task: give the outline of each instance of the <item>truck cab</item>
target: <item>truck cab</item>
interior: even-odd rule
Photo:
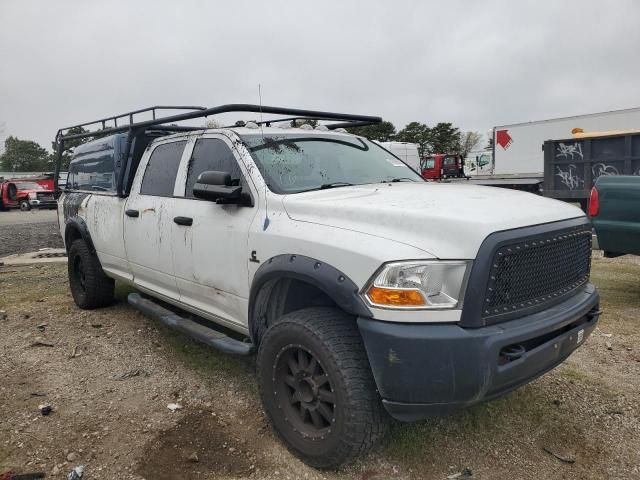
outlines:
[[[428,180],[437,180],[449,178],[462,178],[465,176],[464,169],[464,160],[462,156],[457,154],[435,154],[423,159],[422,164],[422,177]]]
[[[67,248],[70,290],[77,306],[86,309],[104,307],[113,301],[114,280],[129,284],[140,292],[129,296],[129,302],[147,314],[214,347],[255,357],[261,400],[271,424],[288,448],[309,465],[331,469],[360,455],[383,436],[388,415],[402,421],[414,421],[451,412],[503,395],[557,366],[585,341],[596,325],[600,313],[598,292],[590,282],[591,226],[584,214],[574,206],[520,192],[467,185],[427,182],[400,159],[373,142],[342,130],[345,122],[376,123],[381,118],[250,105],[229,105],[159,118],[95,132],[96,139],[74,149],[66,186],[59,198],[59,226]],[[245,111],[343,122],[278,129],[276,119],[213,129],[174,126],[175,122],[233,111]],[[57,136],[62,153],[65,139],[65,129]]]
[[[26,179],[15,179],[4,181],[0,183],[0,209],[19,208],[23,211],[27,211],[33,208],[57,208],[57,203],[54,196],[54,191],[49,189],[37,182]]]

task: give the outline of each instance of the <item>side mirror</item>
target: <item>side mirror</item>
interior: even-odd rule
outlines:
[[[193,194],[196,198],[213,201],[220,204],[243,204],[242,186],[232,186],[231,177],[228,172],[212,171],[206,171],[200,174],[193,188]]]

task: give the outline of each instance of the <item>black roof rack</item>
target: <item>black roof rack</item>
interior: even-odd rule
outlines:
[[[270,120],[259,122],[263,124],[269,124],[276,121],[284,121],[298,119],[306,119],[330,121],[341,121],[337,124],[327,125],[329,129],[344,127],[356,127],[380,123],[382,117],[338,113],[330,112],[250,104],[229,104],[208,108],[198,106],[157,106],[141,109],[64,128],[58,130],[55,140],[58,146],[55,170],[54,182],[56,191],[58,190],[58,179],[63,153],[65,149],[64,143],[69,140],[101,136],[124,132],[128,132],[127,151],[131,148],[133,137],[140,132],[154,126],[153,130],[172,132],[196,130],[202,130],[204,127],[195,127],[172,125],[177,122],[232,112],[250,112],[264,114],[287,115],[294,117],[280,120]],[[93,131],[80,133],[68,133],[73,129],[83,128],[93,125],[100,125],[102,129]],[[187,112],[159,117],[157,110],[188,110]],[[144,113],[151,112],[152,119],[135,122],[135,116]],[[128,119],[128,124],[118,125],[118,119]],[[122,182],[118,181],[119,195],[123,195]],[[121,168],[121,177],[123,177],[125,169]],[[113,121],[113,126],[106,125]]]
[[[236,112],[250,112],[283,115],[294,115],[293,119],[336,120],[346,122],[357,122],[359,126],[374,124],[382,121],[381,117],[337,113],[329,112],[249,104],[228,104],[211,108],[188,106],[156,106],[125,113],[60,129],[57,134],[56,139],[58,143],[65,140],[84,138],[100,135],[104,135],[122,132],[193,119],[206,117],[223,113]],[[76,134],[68,134],[69,130],[98,124],[103,125],[101,130]],[[157,118],[156,110],[192,110],[184,113]],[[133,122],[135,114],[151,112],[153,117],[151,120],[145,120],[137,122]],[[123,125],[117,125],[117,120],[128,117],[130,123]],[[114,121],[114,127],[107,127],[106,123]],[[272,120],[260,123],[274,122],[278,120]]]

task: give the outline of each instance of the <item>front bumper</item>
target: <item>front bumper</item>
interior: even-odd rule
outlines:
[[[54,200],[46,200],[28,199],[29,203],[32,208],[57,208],[57,202]]]
[[[545,310],[520,318],[483,328],[463,328],[456,324],[408,324],[378,321],[359,317],[358,322],[377,386],[386,409],[395,418],[402,421],[415,421],[435,415],[442,415],[504,394],[532,380],[560,364],[588,337],[595,327],[600,313],[598,309],[599,297],[593,284],[587,284],[572,297]]]

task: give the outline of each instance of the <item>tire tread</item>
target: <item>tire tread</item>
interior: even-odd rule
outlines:
[[[267,331],[261,342],[269,342],[271,335],[276,335],[279,329],[284,328],[287,323],[293,323],[305,329],[308,335],[317,337],[330,352],[345,383],[349,401],[345,432],[340,439],[340,446],[324,458],[308,457],[293,448],[289,447],[307,463],[320,468],[334,468],[353,459],[367,451],[383,437],[388,426],[388,417],[381,403],[361,336],[353,317],[337,309],[322,307],[314,307],[293,312],[283,316]],[[257,361],[259,368],[265,360],[262,356],[263,350],[260,348]]]
[[[69,281],[74,300],[79,307],[83,309],[93,309],[110,305],[113,301],[115,284],[114,280],[106,276],[96,255],[90,251],[89,247],[83,239],[76,239],[72,243],[68,253],[68,263]],[[85,272],[85,288],[84,292],[75,291],[72,278],[73,258],[77,255],[81,256]]]

